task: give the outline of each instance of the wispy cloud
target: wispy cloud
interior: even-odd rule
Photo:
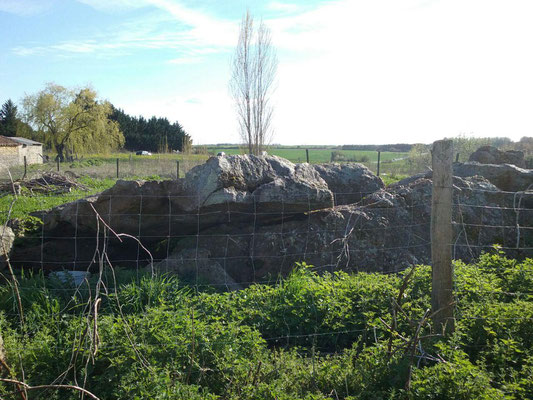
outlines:
[[[98,0],[77,0],[81,3],[100,11],[109,12],[117,12],[147,7],[153,10],[142,17],[134,19],[95,37],[65,40],[58,43],[41,45],[18,46],[12,49],[13,53],[19,56],[50,55],[61,57],[74,57],[86,54],[94,54],[100,57],[115,57],[122,54],[114,51],[119,50],[159,49],[176,50],[176,54],[168,62],[178,64],[200,62],[205,55],[227,50],[234,43],[238,28],[238,24],[234,22],[215,17],[205,12],[189,8],[176,1],[164,0],[120,0],[116,1]]]
[[[99,11],[110,12],[117,12],[141,8],[148,6],[150,2],[143,0],[76,0],[80,3],[85,4]]]
[[[105,57],[111,57],[122,55],[118,50],[160,49],[180,49],[185,35],[178,32],[174,33],[155,33],[151,35],[143,37],[139,32],[133,33],[118,32],[110,37],[99,37],[95,39],[84,39],[63,41],[55,44],[38,46],[19,46],[12,49],[13,53],[20,56],[47,55],[52,54],[63,57],[74,57],[78,55],[90,54]]]
[[[21,16],[29,16],[41,13],[50,9],[57,0],[0,0],[0,12],[5,12]]]
[[[184,6],[178,2],[169,0],[146,0],[152,5],[166,12],[173,17],[176,21],[189,27],[189,38],[198,45],[219,46],[224,47],[233,45],[238,27],[235,22],[215,17],[205,12],[198,11]]]
[[[207,55],[223,52],[229,52],[235,45],[240,21],[221,18],[206,11],[185,6],[180,0],[76,0],[99,11],[113,13],[142,8],[148,9],[141,18],[137,17],[90,38],[71,39],[49,44],[34,44],[12,48],[12,52],[19,56],[52,55],[59,57],[78,57],[89,54],[102,58],[109,58],[140,50],[169,50],[175,53],[169,55],[168,64],[189,64],[202,62]],[[272,30],[276,47],[300,53],[329,51],[341,38],[346,37],[353,23],[353,13],[357,11],[353,1],[341,0],[328,3],[320,3],[313,8],[275,1],[267,4],[265,9],[274,11],[280,15],[264,20]],[[415,2],[424,0],[409,0]]]
[[[266,7],[269,10],[277,12],[289,13],[293,13],[297,12],[302,11],[302,6],[296,4],[276,1],[274,1],[269,3]]]

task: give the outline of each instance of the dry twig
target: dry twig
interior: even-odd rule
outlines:
[[[85,389],[78,386],[72,385],[45,385],[31,386],[23,382],[17,380],[4,378],[0,378],[0,382],[12,383],[23,387],[23,389],[18,390],[12,393],[18,393],[24,390],[28,390],[28,391],[32,390],[51,389],[60,389],[75,390],[80,392],[88,396],[92,399],[97,400],[101,400],[97,396]]]

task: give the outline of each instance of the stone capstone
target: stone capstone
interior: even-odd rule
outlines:
[[[493,146],[482,146],[469,156],[469,161],[476,162],[483,164],[511,164],[524,169],[526,165],[523,151],[508,150],[510,151],[502,151]]]
[[[329,163],[325,164],[320,164],[312,165],[326,183],[335,196],[335,205],[345,205],[358,202],[366,196],[384,188],[385,186],[382,180],[371,172],[367,167],[362,164],[356,163],[347,163],[343,164],[337,163]]]

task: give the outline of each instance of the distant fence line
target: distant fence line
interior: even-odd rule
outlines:
[[[12,167],[8,170],[0,167],[0,181],[16,180],[38,176],[44,172],[49,172],[53,171],[68,174],[72,176],[85,176],[102,179],[108,178],[117,179],[130,179],[151,177],[165,179],[177,179],[178,173],[181,178],[192,168],[205,162],[205,160],[182,158],[171,158],[164,157],[160,158],[148,158],[144,159],[134,158],[127,159],[121,158],[115,158],[106,160],[90,159],[68,162],[50,161],[46,163],[33,165]]]

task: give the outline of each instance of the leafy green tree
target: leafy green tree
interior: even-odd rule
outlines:
[[[523,137],[517,142],[516,147],[517,149],[522,151],[527,154],[529,154],[533,153],[533,137]]]
[[[40,131],[46,144],[56,151],[58,158],[62,160],[74,154],[81,154],[89,152],[105,152],[122,147],[124,143],[124,135],[120,132],[118,123],[108,118],[112,112],[112,106],[108,101],[99,102],[95,91],[87,87],[78,90],[70,89],[50,82],[43,90],[33,95],[26,96],[23,100],[26,121]]]
[[[12,101],[11,99],[8,99],[2,106],[0,110],[0,135],[7,136],[16,136],[18,127],[20,121],[17,115],[18,112],[17,107]]]
[[[409,168],[409,173],[417,173],[425,171],[430,168],[431,164],[431,156],[430,151],[428,145],[417,143],[419,144],[414,144],[409,152],[409,155],[407,160],[407,164]]]
[[[462,162],[468,161],[469,157],[473,153],[479,148],[483,146],[493,146],[502,149],[506,149],[512,146],[512,140],[506,137],[478,137],[466,136],[465,133],[452,138],[453,144],[455,154],[459,154],[459,161]]]

